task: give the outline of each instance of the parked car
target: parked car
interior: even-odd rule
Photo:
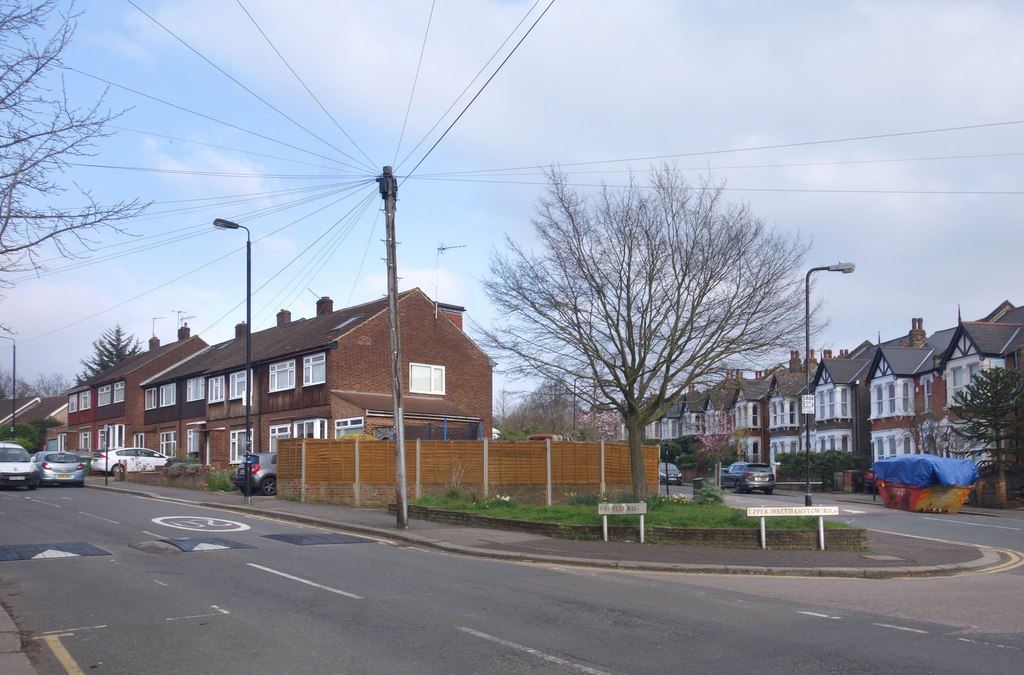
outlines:
[[[27,450],[17,443],[5,442],[0,442],[0,486],[25,487],[29,490],[35,490],[39,485],[39,475],[36,467],[30,460],[30,456]]]
[[[723,471],[721,479],[721,488],[731,487],[742,493],[750,493],[754,490],[760,490],[769,495],[773,493],[775,486],[775,477],[769,465],[765,463],[735,462]]]
[[[277,453],[254,453],[247,456],[250,469],[250,495],[257,492],[265,496],[275,496],[277,482],[276,475]],[[246,465],[244,461],[237,469],[233,481],[236,487],[240,490],[245,491],[245,477]]]
[[[93,453],[91,468],[91,473],[108,473],[116,475],[122,474],[126,471],[131,472],[151,471],[166,464],[170,458],[160,453],[146,448],[134,447],[113,449],[109,451],[105,450]]]
[[[77,454],[57,451],[41,451],[31,458],[38,474],[40,485],[49,485],[68,484],[83,487],[85,483],[85,465]]]
[[[674,463],[661,462],[659,469],[659,482],[663,485],[682,485],[683,480],[682,473]]]

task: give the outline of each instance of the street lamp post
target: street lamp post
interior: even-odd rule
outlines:
[[[246,385],[244,405],[245,409],[245,446],[243,458],[244,468],[244,483],[243,492],[245,505],[251,504],[251,467],[250,456],[252,447],[251,414],[252,388],[251,353],[251,235],[248,228],[228,220],[217,218],[213,223],[216,228],[233,230],[242,229],[246,231],[246,326],[245,349],[245,379]]]
[[[806,397],[802,406],[803,412],[805,432],[805,455],[806,479],[805,506],[812,506],[811,483],[811,465],[810,456],[811,450],[810,419],[813,414],[814,406],[814,397],[810,390],[811,375],[810,368],[810,281],[812,273],[820,271],[841,272],[845,274],[852,273],[856,266],[852,263],[840,263],[828,266],[822,266],[811,268],[805,276],[805,383],[804,397]]]
[[[16,401],[16,341],[12,337],[0,335],[0,338],[11,340],[12,344],[12,381],[11,398],[12,402],[11,423],[11,440],[14,441],[16,434],[16,427],[15,418],[17,406]]]

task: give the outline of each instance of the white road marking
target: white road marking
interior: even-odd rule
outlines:
[[[28,500],[36,503],[50,506],[56,508],[63,508],[62,506],[48,502],[38,499],[29,497]]]
[[[247,563],[248,566],[277,575],[295,581],[347,597],[354,599],[364,599],[360,596],[319,584],[315,582],[259,565],[251,563]]]
[[[228,546],[206,543],[200,543],[192,550],[197,551],[223,550],[227,550],[230,548]]]
[[[62,558],[77,557],[81,556],[78,554],[52,549],[48,549],[32,557],[32,559]]]
[[[152,522],[165,526],[177,529],[208,532],[230,532],[245,531],[250,529],[249,525],[235,521],[217,518],[194,516],[167,516],[167,517],[152,518]]]
[[[560,665],[569,667],[579,671],[593,675],[610,675],[610,673],[567,660],[526,646],[515,643],[466,627],[457,627],[457,630],[491,641],[514,650],[523,652],[540,658],[546,661]]]
[[[105,628],[108,626],[105,624],[101,625],[70,628],[43,632],[41,635],[48,635],[62,633],[70,633],[76,631],[99,629]]]
[[[155,582],[156,583],[162,586],[168,587],[170,585],[165,582],[163,582],[159,580],[154,580]]]
[[[189,619],[204,618],[215,616],[231,614],[229,611],[222,609],[215,605],[211,606],[211,608],[216,610],[216,612],[204,614],[179,617],[170,617],[165,619],[165,621],[169,621]]]
[[[858,515],[867,513],[865,511],[849,509],[843,509],[843,513],[848,514],[858,514]]]
[[[887,624],[879,623],[872,623],[876,626],[909,632],[920,634],[928,634],[928,631],[906,627]]]
[[[807,611],[798,611],[799,614],[801,614],[819,618],[825,618],[837,620],[841,620],[841,617],[823,614]]]
[[[967,526],[981,527],[985,527],[997,529],[1003,529],[1015,531],[1021,531],[1023,528],[1005,526],[993,525],[969,522],[960,520],[943,518],[928,517],[924,517],[923,520],[930,520],[934,521],[954,523]]]
[[[79,514],[98,519],[109,523],[114,524],[120,525],[121,523],[117,521],[112,520],[98,516],[85,512],[78,511]]]

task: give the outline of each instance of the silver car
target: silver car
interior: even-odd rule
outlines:
[[[250,495],[257,492],[265,496],[276,496],[277,484],[276,472],[277,462],[277,453],[254,453],[248,455],[250,477]],[[244,493],[246,484],[245,477],[246,465],[243,461],[237,468],[233,481],[236,487]]]
[[[31,458],[39,477],[39,485],[53,485],[66,484],[83,487],[85,483],[85,465],[79,456],[73,453],[54,451],[41,451]]]

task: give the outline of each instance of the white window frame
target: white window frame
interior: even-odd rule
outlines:
[[[205,389],[205,378],[201,376],[197,377],[189,378],[186,383],[186,402],[190,402],[205,399],[206,394]]]
[[[247,386],[247,377],[245,371],[239,371],[230,374],[229,400],[243,399],[245,395]]]
[[[850,417],[849,408],[849,389],[846,387],[839,388],[840,396],[840,416],[845,419]]]
[[[233,464],[237,464],[241,463],[245,449],[247,437],[244,429],[238,430],[231,430],[229,438],[229,463]]]
[[[336,419],[334,427],[334,439],[341,438],[348,435],[364,434],[365,426],[364,417],[354,417],[349,418]]]
[[[287,439],[292,437],[292,426],[289,422],[285,424],[277,424],[269,426],[269,444],[270,452],[277,452],[277,444],[278,440],[283,438]]]
[[[133,445],[136,447],[145,447],[145,432],[136,432],[133,436]]]
[[[124,402],[125,398],[125,381],[114,382],[113,389],[113,403],[119,403]]]
[[[69,395],[68,402],[68,412],[71,413],[77,412],[78,408],[78,393]]]
[[[186,453],[191,456],[201,457],[202,451],[202,431],[199,429],[192,428],[187,430],[186,435]]]
[[[294,423],[293,438],[307,438],[320,439],[327,438],[327,419],[323,418],[308,418],[306,419],[296,420]],[[306,435],[305,431],[307,427],[312,429],[312,435]]]
[[[78,450],[85,451],[92,451],[92,444],[91,442],[92,436],[91,432],[83,432],[79,434],[79,446]]]
[[[409,389],[410,393],[420,393],[427,394],[444,395],[446,386],[445,377],[446,379],[445,367],[436,365],[417,363],[410,363],[409,368]],[[427,369],[427,376],[429,380],[429,384],[426,389],[422,388],[418,382],[414,389],[414,381],[423,379],[423,369]],[[420,371],[419,377],[414,377],[414,371]],[[440,383],[437,382],[439,377]]]
[[[91,406],[91,390],[87,390],[80,393],[79,410],[88,410]]]
[[[175,405],[176,401],[176,383],[172,382],[167,384],[161,385],[159,389],[159,403],[160,407],[169,407]]]
[[[284,361],[270,364],[269,368],[268,389],[269,393],[284,391],[294,390],[295,386],[295,359]]]
[[[105,385],[99,387],[97,390],[97,407],[107,406],[111,404],[112,389],[111,385]]]
[[[151,410],[157,408],[157,388],[153,387],[145,390],[145,410]]]
[[[167,431],[161,431],[159,438],[159,452],[164,455],[170,457],[178,455],[177,454],[176,430],[169,430]]]
[[[326,383],[326,353],[318,353],[303,357],[303,386],[310,386]]]
[[[208,402],[211,403],[222,402],[225,400],[224,393],[225,393],[224,386],[224,375],[209,378],[207,390]]]

